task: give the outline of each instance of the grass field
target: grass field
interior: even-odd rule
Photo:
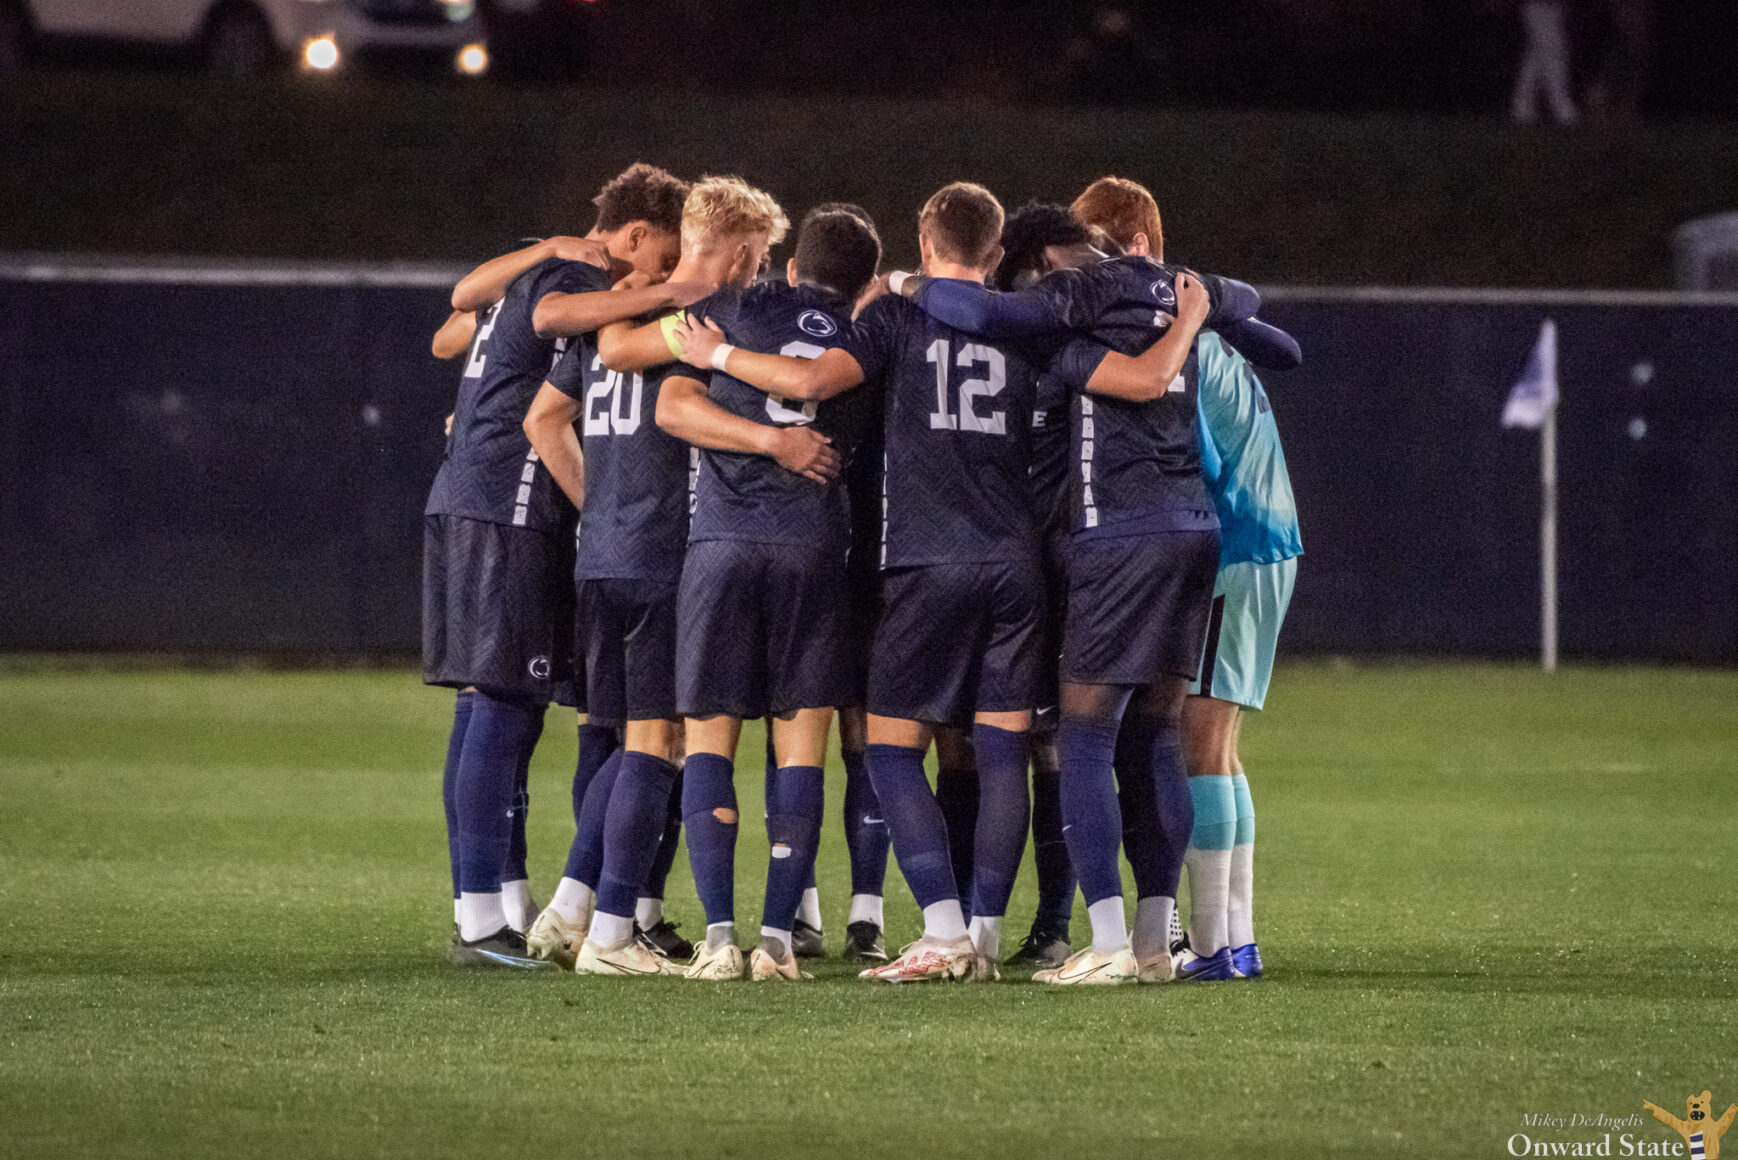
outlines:
[[[88,669],[17,662],[0,673],[0,1156],[889,1155],[1407,1155],[1505,1156],[1525,1114],[1622,1116],[1712,1087],[1717,1110],[1738,1094],[1734,807],[1738,801],[1738,673],[1629,669],[1567,671],[1549,679],[1522,668],[1289,665],[1244,742],[1258,810],[1257,925],[1271,977],[1257,984],[1073,992],[1020,983],[899,990],[860,983],[835,960],[800,987],[457,975],[442,958],[451,919],[437,785],[451,700],[401,673],[276,673]],[[564,780],[574,747],[569,717],[554,711],[534,773],[531,845],[539,897],[548,897],[570,832]],[[835,820],[819,868],[831,939],[842,936],[847,867]],[[744,919],[757,915],[765,848],[745,825],[738,896]],[[915,935],[916,908],[895,874],[889,888],[890,942]],[[738,778],[745,818],[759,813],[758,735]],[[680,861],[669,907],[694,930],[700,918]],[[1009,920],[1022,928],[1033,902],[1028,869]],[[1653,1145],[1677,1138],[1652,1120],[1626,1131]],[[1535,1140],[1597,1138],[1590,1130],[1531,1128]]]

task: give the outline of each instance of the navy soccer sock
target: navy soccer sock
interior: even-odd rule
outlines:
[[[576,828],[579,822],[585,796],[596,773],[621,745],[621,739],[616,728],[588,723],[578,725],[578,752],[572,789],[572,805]]]
[[[535,747],[540,739],[544,724],[543,715],[539,714],[529,726],[529,735],[524,742],[516,772],[514,797],[511,815],[511,829],[507,856],[500,876],[504,882],[521,881],[528,879],[526,830],[529,805],[529,768]]]
[[[466,689],[458,691],[455,704],[454,720],[443,772],[442,792],[446,823],[453,896],[456,900],[460,893],[459,831],[456,792],[458,773],[467,728],[476,694],[475,690]]]
[[[1194,807],[1183,762],[1177,721],[1131,715],[1125,719],[1116,752],[1126,851],[1139,898],[1175,898],[1194,819]]]
[[[597,887],[597,912],[631,919],[658,851],[668,812],[671,791],[678,774],[676,767],[656,756],[637,752],[624,752],[607,805],[604,824],[602,868]]]
[[[477,693],[471,711],[456,775],[455,799],[459,836],[460,888],[464,894],[499,893],[512,831],[511,815],[518,765],[539,735],[544,706],[531,701]]]
[[[1121,881],[1117,858],[1122,826],[1113,770],[1118,724],[1114,719],[1064,716],[1057,733],[1061,768],[1061,802],[1067,850],[1089,907],[1102,900],[1121,897]]]
[[[966,920],[971,919],[975,858],[974,849],[980,798],[980,782],[978,768],[967,765],[938,766],[934,795],[945,822],[951,868]]]
[[[824,775],[819,767],[791,766],[778,770],[773,781],[774,794],[768,801],[768,831],[771,844],[762,919],[763,927],[786,933],[792,929],[805,888],[812,882],[815,852],[824,816]]]
[[[1032,832],[1038,888],[1037,922],[1065,936],[1070,923],[1077,884],[1069,857],[1063,830],[1060,774],[1053,771],[1034,771],[1032,782]]]
[[[878,896],[883,894],[890,841],[888,831],[866,764],[866,753],[846,751],[843,755],[846,772],[844,800],[844,825],[851,870],[852,894]]]
[[[641,896],[661,900],[664,896],[667,879],[672,868],[680,842],[682,821],[681,806],[683,787],[683,772],[678,769],[669,792],[662,831],[656,853],[648,872]]]
[[[617,748],[596,771],[590,780],[578,813],[575,835],[564,871],[564,877],[572,879],[595,891],[601,874],[603,860],[604,832],[610,799],[622,765],[625,752]]]
[[[690,752],[684,764],[682,809],[692,872],[708,925],[734,922],[734,855],[738,829],[738,813],[731,760],[720,755]]]
[[[946,823],[923,769],[924,750],[899,746],[870,744],[867,749],[866,762],[899,866],[920,907],[926,908],[935,903],[959,897],[950,862]]]
[[[1028,750],[1026,734],[979,723],[972,729],[980,796],[975,828],[972,915],[982,918],[998,918],[1004,915],[1026,845],[1030,811],[1027,777]]]

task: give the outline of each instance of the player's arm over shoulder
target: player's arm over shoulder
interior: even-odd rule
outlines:
[[[689,305],[705,294],[705,287],[691,282],[652,282],[647,275],[635,273],[612,286],[599,286],[575,292],[558,290],[544,294],[535,308],[533,322],[540,337],[565,337],[592,332],[611,325],[631,325],[632,320],[656,311]],[[639,370],[652,363],[631,367],[610,367],[619,370]],[[666,356],[656,361],[669,361]]]
[[[915,287],[912,296],[919,307],[935,319],[955,329],[994,338],[1018,338],[1068,329],[1070,293],[1080,281],[1078,272],[1064,270],[1046,277],[1039,285],[1025,290],[1003,293],[992,291],[980,283],[946,278],[907,280],[903,287]]]
[[[598,356],[609,369],[622,372],[642,371],[681,357],[680,349],[672,337],[674,330],[685,318],[706,319],[730,315],[737,295],[727,292],[717,292],[682,304],[683,308],[654,321],[642,324],[631,321],[614,322],[599,329],[596,338]]]
[[[758,389],[783,398],[824,401],[858,385],[865,377],[862,367],[849,351],[840,347],[829,348],[811,359],[749,351],[727,344],[723,330],[711,321],[701,322],[688,316],[677,321],[669,331],[672,350],[676,350],[683,361],[696,368],[721,370]]]
[[[1136,401],[1149,401],[1163,395],[1183,368],[1208,310],[1208,294],[1199,281],[1184,273],[1177,277],[1178,316],[1161,337],[1139,356],[1127,356],[1107,348],[1086,377],[1085,388],[1088,392]],[[1081,368],[1087,353],[1072,342],[1064,352],[1064,358],[1073,358]]]

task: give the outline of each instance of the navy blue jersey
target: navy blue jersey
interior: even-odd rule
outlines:
[[[573,510],[531,448],[522,424],[530,405],[566,343],[537,337],[533,324],[534,309],[547,293],[576,293],[608,288],[608,272],[587,264],[549,258],[519,276],[498,304],[481,314],[461,384],[446,453],[430,493],[424,514],[451,515],[546,531],[556,531]]]
[[[1047,369],[1038,378],[1036,399],[1032,416],[1030,490],[1035,514],[1041,533],[1047,534],[1067,527],[1070,474],[1070,444],[1071,396],[1066,386]]]
[[[1031,431],[1038,367],[1022,343],[984,340],[943,325],[904,298],[886,295],[870,304],[853,328],[845,345],[870,381],[879,380],[884,398],[885,473],[881,561],[884,568],[1018,559],[1036,552],[1037,536],[1029,483]]]
[[[696,479],[690,541],[731,540],[845,549],[849,536],[849,504],[843,480],[821,485],[786,469],[767,456],[702,448]],[[722,290],[688,309],[692,318],[717,322],[731,344],[756,352],[815,358],[850,327],[851,304],[814,286],[765,282],[744,290]],[[823,402],[782,400],[722,372],[711,373],[708,399],[729,413],[768,426],[814,425],[848,457],[860,439],[866,412],[861,391]]]
[[[1163,330],[1150,328],[1110,328],[1070,342],[1049,368],[1059,384],[1073,393],[1071,445],[1073,468],[1069,529],[1082,536],[1125,535],[1159,531],[1204,530],[1218,527],[1202,477],[1197,418],[1198,359],[1193,345],[1182,370],[1163,395],[1148,402],[1136,402],[1085,393],[1087,382],[1110,349],[1136,356],[1161,337]]]
[[[925,283],[915,300],[939,320],[972,333],[996,337],[1013,337],[1061,331],[1087,331],[1105,324],[1163,326],[1176,310],[1174,282],[1178,269],[1141,256],[1114,257],[1082,267],[1055,271],[1027,290],[999,295],[971,282],[941,278]],[[1260,301],[1253,289],[1242,283],[1209,275],[1199,276],[1211,302],[1205,329],[1251,316]]]
[[[689,445],[659,428],[655,421],[658,394],[665,379],[673,373],[692,373],[681,363],[669,363],[641,374],[608,370],[588,341],[568,355],[551,374],[548,382],[584,407],[578,426],[584,459],[585,500],[578,529],[576,577],[580,579],[642,579],[675,582],[680,576],[688,533]]]

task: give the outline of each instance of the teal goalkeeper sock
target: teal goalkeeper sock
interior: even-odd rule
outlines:
[[[1234,844],[1232,849],[1227,910],[1227,936],[1231,946],[1240,947],[1254,943],[1252,895],[1253,881],[1253,848],[1255,821],[1252,799],[1246,774],[1238,773],[1232,777],[1236,815]]]
[[[1195,812],[1194,824],[1185,858],[1190,887],[1189,940],[1192,951],[1207,957],[1227,946],[1227,913],[1232,855],[1236,826],[1236,807],[1233,787],[1229,777],[1210,775],[1188,779]]]

